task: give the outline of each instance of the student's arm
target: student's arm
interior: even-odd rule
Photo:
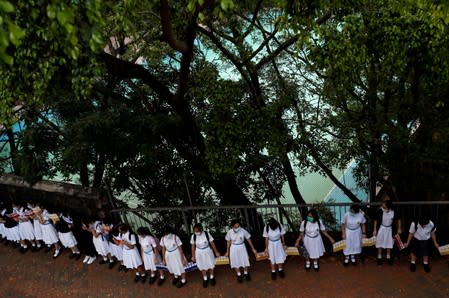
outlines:
[[[327,237],[330,241],[332,244],[336,242],[335,241],[325,230],[321,230],[321,233]]]
[[[403,232],[402,231],[401,219],[398,219],[397,222],[397,235],[399,235]]]
[[[412,239],[414,235],[414,233],[409,232],[409,234],[407,240],[407,241],[404,245],[404,247],[408,247],[409,246]]]
[[[436,239],[436,235],[435,231],[431,233],[431,239],[432,239],[434,244],[436,248],[439,248],[439,244],[438,244]]]
[[[300,232],[298,237],[295,243],[295,246],[299,246],[300,242],[303,238],[304,236],[304,232]]]
[[[252,242],[250,238],[247,238],[247,240],[254,254],[256,255],[257,253],[256,249],[254,247]]]
[[[219,251],[217,249],[215,244],[213,240],[209,242],[211,243],[210,244],[214,252],[216,257],[219,257],[220,255]]]
[[[225,255],[227,258],[229,255],[231,243],[231,240],[227,240],[227,249]]]
[[[341,226],[342,235],[342,239],[345,240],[346,238],[346,234],[345,223],[342,223]]]
[[[362,234],[362,238],[366,238],[366,224],[364,223],[361,224]]]
[[[195,258],[196,246],[195,244],[191,244],[191,257],[192,255],[191,259],[194,263],[195,262],[196,256]]]
[[[123,244],[127,246],[129,249],[133,249],[135,246],[136,245],[132,244],[129,242],[125,240],[123,240]]]
[[[377,234],[377,220],[374,220],[373,232],[373,236],[376,236]]]
[[[163,264],[167,265],[166,264],[166,250],[165,246],[162,246],[162,258]]]
[[[181,258],[183,266],[184,265],[186,264],[186,260],[183,250],[182,245],[179,245],[178,248]]]

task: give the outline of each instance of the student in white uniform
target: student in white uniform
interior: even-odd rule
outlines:
[[[284,236],[286,232],[282,224],[280,224],[275,218],[271,218],[267,224],[264,229],[263,236],[265,239],[265,253],[267,254],[271,264],[271,279],[275,280],[277,276],[276,271],[276,265],[278,268],[279,276],[284,279],[285,273],[283,269],[283,265],[286,259],[285,246],[285,241]]]
[[[410,226],[408,239],[404,246],[410,248],[411,261],[410,266],[410,271],[415,272],[416,270],[416,261],[417,257],[423,257],[423,264],[425,272],[429,273],[431,270],[429,263],[429,256],[431,253],[432,245],[434,245],[437,249],[439,246],[436,240],[436,228],[434,224],[428,217],[422,216],[416,222],[412,222]]]
[[[305,269],[308,271],[311,267],[311,260],[313,260],[313,269],[318,272],[320,268],[318,260],[324,254],[325,250],[323,241],[321,235],[322,234],[328,238],[331,243],[335,242],[333,238],[327,233],[324,225],[320,218],[319,218],[317,210],[312,209],[308,211],[306,220],[303,220],[300,227],[300,234],[296,242],[296,246],[299,246],[301,240],[303,240],[304,245],[309,255],[306,259],[305,265]]]
[[[399,215],[397,211],[393,209],[393,204],[391,200],[387,199],[382,202],[381,207],[376,214],[374,222],[374,226],[373,235],[376,236],[376,248],[378,249],[377,262],[378,265],[382,265],[383,261],[382,256],[382,250],[385,249],[386,251],[386,257],[388,265],[393,265],[393,259],[391,256],[391,250],[393,247],[394,240],[393,239],[393,235],[400,235],[402,232],[401,227],[401,223]],[[397,234],[393,234],[394,231]]]
[[[353,265],[357,265],[356,256],[360,254],[362,250],[362,239],[366,237],[366,229],[365,225],[366,221],[365,217],[360,211],[360,205],[354,204],[350,206],[350,211],[345,214],[342,219],[341,223],[342,239],[346,240],[346,248],[342,251],[345,257],[344,262],[345,267],[349,264],[350,260]]]
[[[43,246],[42,247],[43,240],[41,224],[40,224],[38,216],[34,213],[34,210],[40,210],[40,208],[39,204],[34,204],[28,201],[27,206],[28,208],[33,211],[29,216],[32,221],[33,225],[33,229],[35,240],[36,246],[36,250],[34,251],[39,251]]]
[[[121,246],[119,245],[120,241],[120,239],[119,224],[112,224],[108,227],[110,228],[109,235],[110,235],[109,240],[109,245],[110,249],[111,259],[114,258],[115,260],[113,263],[109,262],[109,268],[112,269],[115,263],[115,262],[119,262],[120,266],[119,264],[118,271],[120,272],[126,269],[127,270],[125,266],[123,264],[123,250]]]
[[[6,229],[4,225],[6,221],[5,221],[4,217],[6,212],[6,207],[5,209],[1,209],[0,207],[0,234],[1,238],[0,242],[8,241],[7,240],[6,233]]]
[[[105,241],[104,245],[107,249],[107,258],[109,262],[109,269],[111,269],[114,267],[115,263],[114,257],[114,253],[117,254],[117,252],[114,252],[115,248],[113,242],[111,242],[112,236],[111,232],[114,226],[111,219],[109,218],[105,218],[102,220],[101,231],[102,240]],[[103,260],[99,262],[103,264]]]
[[[73,219],[66,214],[60,214],[60,220],[56,223],[55,227],[58,232],[58,236],[62,245],[65,247],[71,249],[72,253],[69,258],[79,260],[81,254],[77,246],[78,243],[72,231],[73,225]]]
[[[109,242],[103,231],[103,222],[99,220],[96,220],[91,227],[91,232],[93,236],[93,243],[95,247],[97,252],[102,258],[99,263],[100,265],[108,263],[109,258],[110,260],[110,255]]]
[[[246,281],[250,281],[249,266],[250,266],[248,253],[245,244],[245,240],[247,241],[252,251],[255,256],[257,255],[257,251],[255,249],[251,240],[251,236],[248,231],[241,227],[240,222],[237,218],[231,221],[231,229],[227,233],[225,239],[227,242],[227,251],[225,255],[229,257],[230,261],[230,265],[232,269],[235,269],[237,276],[237,280],[239,283],[243,282],[243,277],[241,273],[241,268],[243,268],[244,277]]]
[[[53,258],[57,258],[60,254],[60,250],[59,239],[56,230],[52,221],[49,216],[50,214],[48,210],[43,207],[40,209],[42,209],[38,214],[39,221],[41,225],[44,243],[49,247],[53,246],[54,247],[54,251]]]
[[[13,211],[11,207],[10,209],[6,209],[4,213],[4,217],[5,223],[4,222],[6,236],[8,241],[13,244],[14,247],[18,247],[20,239],[20,237],[18,225],[18,214],[14,212]]]
[[[34,240],[35,238],[34,233],[34,229],[29,217],[32,213],[31,210],[25,208],[18,203],[13,203],[13,211],[18,214],[18,218],[19,226],[18,224],[19,232],[20,236],[21,252],[24,253],[28,250],[28,246],[27,242],[31,243],[33,251],[36,249],[36,244]]]
[[[92,231],[94,227],[95,220],[91,218],[85,218],[81,220],[81,229],[79,235],[79,240],[81,244],[80,247],[82,252],[85,256],[83,263],[89,265],[93,263],[96,259],[96,254],[97,254],[95,246],[93,242],[93,238]]]
[[[202,224],[198,223],[193,226],[194,233],[191,237],[190,244],[191,242],[191,247],[192,261],[197,263],[197,268],[201,271],[203,279],[203,288],[207,288],[209,281],[212,286],[215,286],[216,280],[214,275],[215,261],[215,257],[221,256],[220,255],[214,243],[214,239],[210,233],[203,230]]]
[[[157,271],[156,264],[160,264],[162,261],[160,254],[161,248],[158,239],[151,234],[148,228],[144,227],[140,227],[137,231],[139,238],[139,242],[141,246],[141,253],[144,265],[145,271],[150,271],[150,275],[149,284],[153,284],[157,279],[156,275]],[[159,280],[157,284],[160,286],[164,283],[165,279],[163,270],[159,270]]]
[[[173,278],[172,284],[179,288],[183,287],[187,283],[185,270],[184,266],[187,262],[183,250],[181,241],[179,237],[173,233],[173,228],[167,227],[164,232],[164,236],[162,238],[160,242],[162,249],[163,260],[166,265],[169,272],[174,275],[174,280]]]
[[[135,234],[131,231],[129,226],[125,224],[121,224],[119,227],[120,234],[121,244],[123,248],[123,263],[126,268],[135,270],[135,277],[134,281],[136,282],[141,281],[143,284],[146,280],[145,270],[142,265],[143,265],[142,259],[137,248],[137,238]]]

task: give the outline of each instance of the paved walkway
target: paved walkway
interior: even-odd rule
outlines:
[[[112,270],[103,265],[98,265],[98,262],[91,265],[84,265],[81,260],[75,261],[68,258],[69,253],[66,249],[59,258],[53,261],[51,253],[39,252],[35,253],[29,252],[23,255],[11,247],[0,244],[0,297],[200,297],[364,297],[449,297],[449,269],[447,261],[441,258],[432,261],[432,273],[425,273],[420,265],[415,273],[409,272],[406,257],[402,258],[401,264],[377,266],[373,257],[368,258],[364,264],[353,267],[343,268],[340,259],[334,256],[328,256],[322,259],[320,272],[305,272],[302,260],[298,257],[290,257],[286,264],[286,278],[271,281],[268,261],[257,262],[252,269],[252,281],[238,284],[228,266],[219,266],[216,273],[217,285],[206,289],[202,288],[200,272],[188,273],[188,283],[184,288],[178,289],[172,286],[169,280],[160,287],[147,284],[134,284],[133,273],[118,272],[116,267]]]

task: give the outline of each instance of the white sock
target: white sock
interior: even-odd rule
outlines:
[[[425,265],[428,265],[428,261],[423,261],[424,266]]]
[[[387,259],[390,259],[391,257],[388,253],[386,256]]]
[[[378,254],[377,258],[380,259],[382,258],[382,255],[380,254]]]
[[[140,276],[141,275],[137,272],[136,271],[136,276]]]
[[[283,268],[279,268],[278,271],[283,271]]]
[[[162,274],[159,278],[162,280],[165,278]]]
[[[203,276],[203,280],[206,281],[207,281],[208,277],[207,279],[207,276]]]
[[[411,264],[415,264],[417,262],[415,261],[411,261]]]
[[[186,279],[182,278],[184,279],[181,279],[181,281],[182,283],[186,283]]]
[[[212,273],[210,276],[210,279],[214,279],[214,275]]]
[[[238,271],[237,276],[241,276],[241,273],[239,272]]]

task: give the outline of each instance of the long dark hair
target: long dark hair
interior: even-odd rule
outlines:
[[[310,213],[314,220],[312,221],[315,222],[319,221],[319,217],[318,213],[316,209],[310,209],[307,214],[308,216]]]

